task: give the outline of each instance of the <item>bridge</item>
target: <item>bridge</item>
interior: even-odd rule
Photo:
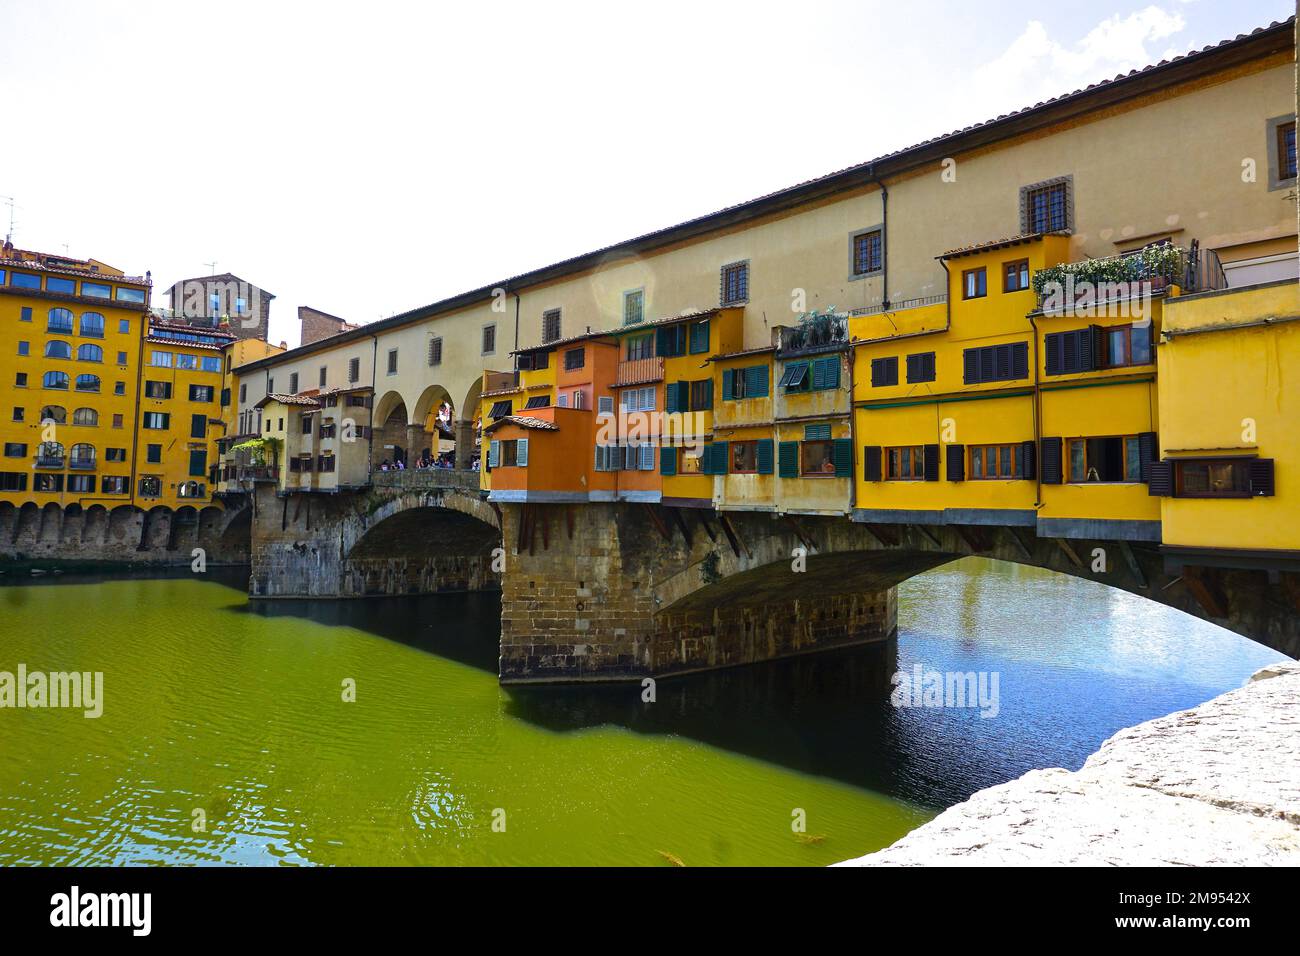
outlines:
[[[479,590],[501,590],[500,680],[504,683],[635,679],[726,667],[887,639],[896,635],[896,586],[915,575],[971,554],[1039,567],[1122,589],[1217,624],[1288,655],[1300,656],[1300,592],[1291,576],[1246,569],[1195,567],[1172,560],[1151,543],[1040,537],[1026,527],[858,523],[843,517],[778,515],[628,503],[494,505],[483,498],[475,471],[435,470],[378,473],[367,490],[328,496],[283,496],[268,482],[253,495],[251,595],[266,598],[350,597]]]

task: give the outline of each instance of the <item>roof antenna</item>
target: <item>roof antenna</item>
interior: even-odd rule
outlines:
[[[203,263],[210,267],[210,275],[215,275],[215,267],[217,263],[216,261]]]
[[[6,243],[11,242],[14,231],[15,198],[0,195],[0,200],[5,201],[9,208],[9,223],[8,232],[6,238]]]

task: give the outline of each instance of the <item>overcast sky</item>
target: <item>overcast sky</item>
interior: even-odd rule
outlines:
[[[363,323],[718,209],[1250,30],[1293,13],[1289,0],[1047,4],[1039,2],[823,2],[489,3],[85,2],[0,0],[0,86],[7,94],[0,134],[0,196],[16,198],[16,245],[103,260],[134,275],[152,271],[157,290],[180,278],[229,271],[274,293],[271,338],[297,343],[296,306],[307,304]]]

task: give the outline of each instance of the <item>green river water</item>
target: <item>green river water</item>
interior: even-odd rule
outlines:
[[[643,703],[639,686],[500,688],[495,677],[498,602],[493,595],[256,604],[214,576],[25,582],[0,588],[0,669],[103,671],[104,711],[97,720],[72,710],[0,709],[0,864],[267,864],[822,865],[881,848],[973,791],[1039,766],[1075,766],[1116,728],[1207,699],[1278,656],[1225,632],[1109,589],[1023,568],[970,560],[917,578],[900,590],[900,639],[883,645],[660,683],[657,702]],[[888,705],[890,673],[913,664],[1001,672],[1001,713],[989,721],[972,712],[897,710]],[[1071,609],[1070,624],[1044,624],[1043,599]],[[356,701],[343,700],[346,680],[356,681]]]

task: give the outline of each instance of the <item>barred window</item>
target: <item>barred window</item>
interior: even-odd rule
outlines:
[[[556,342],[561,336],[561,309],[556,309],[544,311],[542,319],[542,343]]]
[[[428,349],[428,366],[434,366],[440,365],[442,360],[442,340],[440,337],[430,338]]]
[[[881,271],[883,247],[882,240],[882,230],[875,229],[853,236],[853,276],[862,276]]]
[[[721,305],[727,305],[743,303],[748,300],[748,260],[723,266],[721,272]]]
[[[624,293],[624,325],[640,323],[644,318],[644,290],[635,290]]]
[[[495,352],[495,335],[496,327],[494,323],[493,325],[484,326],[482,332],[482,354],[487,355]]]
[[[1064,177],[1021,188],[1022,231],[1026,234],[1033,234],[1060,231],[1072,228],[1072,212],[1070,198],[1071,177]]]

